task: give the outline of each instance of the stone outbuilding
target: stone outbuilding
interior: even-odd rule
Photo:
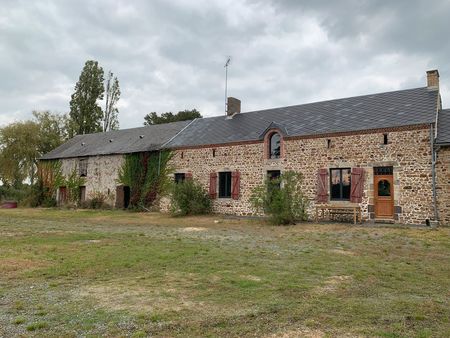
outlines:
[[[101,191],[109,195],[109,204],[126,208],[130,188],[117,185],[117,176],[125,154],[144,152],[157,152],[168,149],[174,152],[169,164],[174,170],[174,178],[178,181],[191,177],[201,183],[210,194],[215,212],[238,215],[251,215],[256,214],[249,201],[253,189],[264,182],[267,177],[277,177],[287,170],[302,172],[304,179],[304,190],[310,201],[309,214],[313,217],[316,207],[324,205],[346,207],[356,206],[361,209],[363,221],[382,221],[409,224],[422,224],[434,221],[450,224],[450,110],[442,109],[439,91],[439,74],[437,70],[427,71],[427,86],[417,88],[241,113],[239,100],[231,98],[228,115],[104,133],[77,136],[43,157],[42,161],[55,159],[62,160],[65,175],[75,167],[86,177],[86,186],[81,187],[80,198],[88,198],[93,191]],[[161,210],[167,210],[168,201],[163,198],[160,202]],[[58,198],[63,203],[65,187],[61,187]]]

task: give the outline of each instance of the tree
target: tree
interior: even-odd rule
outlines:
[[[106,96],[106,101],[104,114],[103,125],[103,131],[115,130],[119,129],[118,114],[118,109],[116,106],[121,94],[119,84],[117,77],[113,77],[113,73],[109,70],[107,77],[105,86]]]
[[[33,115],[35,120],[39,127],[39,133],[38,152],[41,156],[54,149],[63,143],[68,137],[67,128],[67,115],[54,114],[48,111],[33,111]]]
[[[169,112],[164,113],[159,116],[156,112],[152,112],[144,117],[144,125],[151,125],[160,124],[179,121],[192,120],[196,118],[202,118],[202,115],[195,109],[190,110],[186,110],[180,111],[176,114]]]
[[[104,75],[103,68],[99,66],[97,61],[91,60],[87,60],[85,65],[75,86],[74,90],[75,90],[71,97],[70,105],[69,122],[69,136],[72,137],[77,134],[82,134],[98,132],[102,131],[103,112],[97,101],[103,99],[104,93]]]

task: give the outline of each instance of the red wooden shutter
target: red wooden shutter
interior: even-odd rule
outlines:
[[[350,201],[354,203],[361,203],[362,201],[364,186],[364,169],[362,168],[352,168],[351,175],[351,188]]]
[[[189,173],[185,173],[185,179],[187,180],[191,180],[192,178],[193,177],[191,172],[187,172]]]
[[[209,194],[211,199],[216,199],[217,197],[217,173],[213,172],[211,174],[210,172],[210,177]]]
[[[236,170],[237,171],[232,172],[232,186],[231,193],[232,199],[236,199],[235,200],[239,199],[240,189],[240,172]]]
[[[324,203],[328,202],[328,170],[326,169],[319,169],[318,174],[317,198],[317,202],[320,203]]]

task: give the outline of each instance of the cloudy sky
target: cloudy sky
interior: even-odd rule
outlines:
[[[30,117],[33,110],[50,110],[54,112],[68,112],[70,97],[85,60],[96,59],[105,70],[112,70],[119,78],[122,94],[119,106],[121,128],[140,126],[146,113],[153,111],[161,112],[197,108],[205,116],[224,114],[224,65],[227,55],[233,56],[229,72],[229,95],[242,99],[242,109],[246,111],[370,93],[425,86],[425,72],[429,69],[439,68],[444,107],[450,107],[450,0],[345,1],[305,0],[269,1],[195,0],[118,0],[34,1],[0,0],[0,125]]]

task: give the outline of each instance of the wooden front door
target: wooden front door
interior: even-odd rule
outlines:
[[[393,174],[389,175],[374,175],[374,186],[375,214],[376,218],[393,218],[394,208],[394,202],[393,179]]]

